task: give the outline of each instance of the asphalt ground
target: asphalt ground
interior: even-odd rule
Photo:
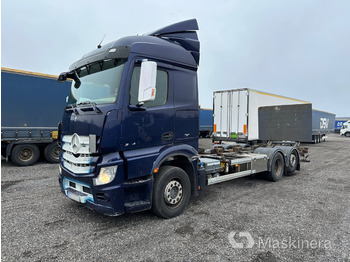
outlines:
[[[184,215],[168,220],[156,217],[150,211],[116,217],[108,217],[97,213],[77,204],[64,196],[60,191],[57,178],[58,165],[42,162],[30,167],[17,167],[2,160],[1,179],[1,261],[176,261],[350,261],[350,139],[332,134],[323,144],[309,145],[310,163],[301,163],[301,171],[290,177],[284,177],[280,182],[269,182],[258,176],[252,176],[210,186],[197,197],[192,197]],[[200,143],[208,143],[207,139]]]

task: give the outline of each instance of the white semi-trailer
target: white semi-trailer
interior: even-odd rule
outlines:
[[[250,141],[259,140],[259,130],[258,111],[260,107],[285,105],[304,104],[310,104],[312,103],[296,99],[277,95],[246,88],[241,89],[218,91],[214,92],[213,102],[214,108],[214,128],[213,132],[214,140],[233,140]]]

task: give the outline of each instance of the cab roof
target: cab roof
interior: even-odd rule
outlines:
[[[196,69],[199,65],[200,49],[200,45],[196,31],[198,29],[198,25],[196,19],[193,19],[181,22],[165,27],[144,35],[138,36],[133,36],[125,37],[113,42],[111,42],[86,54],[79,60],[70,66],[70,70],[73,70],[88,64],[105,59],[120,58],[127,58],[131,52],[133,53],[156,58]]]

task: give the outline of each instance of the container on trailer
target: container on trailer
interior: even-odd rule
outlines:
[[[311,104],[298,104],[296,105],[266,106],[259,108],[259,140],[268,141],[285,141],[312,142],[318,143],[325,139],[326,135],[334,132],[334,123],[335,115],[331,113],[326,112],[313,109]]]
[[[241,89],[218,91],[214,92],[214,113],[213,111],[214,119],[214,123],[213,132],[214,140],[227,140],[250,141],[259,140],[258,108],[264,106],[286,105],[299,104],[310,104],[309,102],[263,92],[246,88]]]
[[[268,106],[259,108],[259,140],[268,141],[289,141],[308,142],[312,142],[312,104],[298,104],[296,105]]]

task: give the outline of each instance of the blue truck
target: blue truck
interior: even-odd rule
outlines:
[[[58,130],[57,125],[62,117],[62,108],[66,106],[65,98],[69,95],[71,82],[67,82],[62,85],[56,82],[57,76],[12,69],[6,68],[1,68],[1,155],[7,159],[11,159],[14,164],[21,166],[33,165],[39,158],[40,154],[44,155],[45,159],[50,162],[59,163],[60,146],[57,143]]]
[[[198,146],[199,132],[199,118],[197,72],[200,59],[197,21],[192,19],[168,26],[144,35],[125,37],[113,42],[98,47],[71,65],[68,71],[60,74],[58,81],[62,82],[72,78],[71,93],[59,127],[59,138],[62,150],[60,160],[58,180],[63,194],[72,200],[83,204],[87,207],[107,215],[118,215],[152,209],[153,213],[161,217],[170,218],[180,215],[186,207],[191,195],[198,196],[200,191],[208,186],[257,173],[263,172],[270,181],[279,181],[284,174],[289,175],[300,169],[299,152],[294,146],[244,147],[240,145],[218,145],[212,150],[202,150],[200,155]]]
[[[199,113],[199,136],[204,138],[209,137],[212,135],[213,129],[213,110],[211,109],[204,108],[200,108]]]
[[[335,133],[338,133],[339,134],[341,129],[342,129],[343,124],[348,122],[350,119],[350,117],[336,117],[335,122]]]

